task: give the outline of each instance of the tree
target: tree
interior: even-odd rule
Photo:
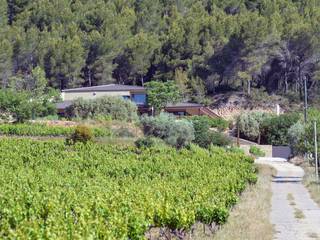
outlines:
[[[242,135],[243,134],[246,137],[251,140],[256,140],[260,144],[261,137],[262,127],[263,122],[268,118],[268,114],[261,112],[255,112],[251,113],[244,113],[239,116],[237,120],[237,125],[238,129]]]
[[[0,36],[0,73],[1,87],[3,88],[7,86],[8,84],[9,79],[11,76],[13,72],[12,59],[13,51],[12,44],[6,39],[1,39],[2,37]],[[0,31],[1,33],[1,29]]]
[[[148,34],[143,32],[140,32],[128,41],[127,46],[126,54],[129,61],[130,66],[131,64],[132,73],[135,79],[134,83],[140,82],[144,86],[144,77],[151,66],[151,61],[155,50],[159,47],[159,42],[156,36],[152,34]]]
[[[8,21],[7,12],[8,11],[7,6],[7,1],[5,0],[0,0],[0,28],[1,28],[7,25]]]
[[[183,71],[182,67],[175,70],[175,82],[178,88],[179,88],[179,92],[181,93],[183,99],[187,99],[189,98],[190,90],[188,85],[189,79],[187,73],[188,72]]]
[[[147,91],[148,97],[148,102],[150,106],[154,107],[156,113],[158,113],[170,103],[174,104],[178,102],[181,98],[181,96],[178,88],[176,84],[172,81],[162,82],[156,81],[152,81],[147,83],[146,84]]]

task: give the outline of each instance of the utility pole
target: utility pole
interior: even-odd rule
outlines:
[[[318,183],[319,179],[319,174],[318,159],[318,153],[317,138],[317,123],[318,122],[314,121],[314,139],[315,155],[315,170],[316,180]]]
[[[307,87],[307,80],[306,76],[303,77],[304,81],[304,122],[306,125],[307,121],[307,114],[308,102]]]
[[[308,104],[307,100],[308,102],[307,89],[307,80],[306,76],[303,77],[304,83],[304,125],[306,128],[307,122],[307,112]],[[304,140],[305,150],[307,150],[307,139],[306,135]],[[305,158],[306,160],[307,153],[305,153]]]

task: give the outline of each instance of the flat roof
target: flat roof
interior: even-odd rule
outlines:
[[[167,107],[170,108],[185,107],[203,107],[203,105],[201,104],[195,103],[183,102],[181,103],[171,104],[167,104],[166,108]]]
[[[63,92],[90,92],[109,91],[145,91],[145,88],[141,86],[122,85],[118,84],[109,84],[107,85],[103,85],[87,87],[76,88],[70,89],[65,89],[61,91]]]

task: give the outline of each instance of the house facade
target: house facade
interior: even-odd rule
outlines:
[[[57,104],[58,114],[64,114],[66,108],[70,106],[74,100],[81,98],[88,100],[96,99],[100,97],[109,96],[115,96],[130,100],[136,104],[137,104],[138,108],[140,114],[150,114],[152,109],[148,106],[146,89],[140,86],[136,86],[113,84],[107,84],[109,85],[104,85],[89,87],[76,88],[70,89],[66,89],[62,91],[61,95],[63,102]],[[218,117],[212,112],[208,112],[209,110],[201,104],[191,103],[178,103],[176,104],[169,104],[165,109],[165,111],[173,114],[181,116],[194,115],[208,115],[212,117]]]

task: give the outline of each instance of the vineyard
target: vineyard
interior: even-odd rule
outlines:
[[[48,126],[44,124],[32,124],[23,123],[19,124],[0,124],[0,134],[3,135],[27,136],[53,136],[51,137],[68,136],[74,132],[75,127],[53,126]],[[110,130],[106,128],[98,127],[91,127],[93,133],[95,137],[103,137],[110,136],[111,134]]]
[[[240,192],[244,190],[247,184],[256,182],[256,175],[252,159],[240,153],[227,152],[219,147],[206,150],[193,146],[188,149],[177,150],[167,147],[144,149],[139,149],[132,147],[118,147],[92,143],[85,145],[65,146],[62,141],[36,141],[24,139],[3,139],[0,143],[0,239],[143,239],[147,231],[153,227],[164,227],[171,229],[187,230],[196,222],[224,224],[231,206],[236,203]]]

